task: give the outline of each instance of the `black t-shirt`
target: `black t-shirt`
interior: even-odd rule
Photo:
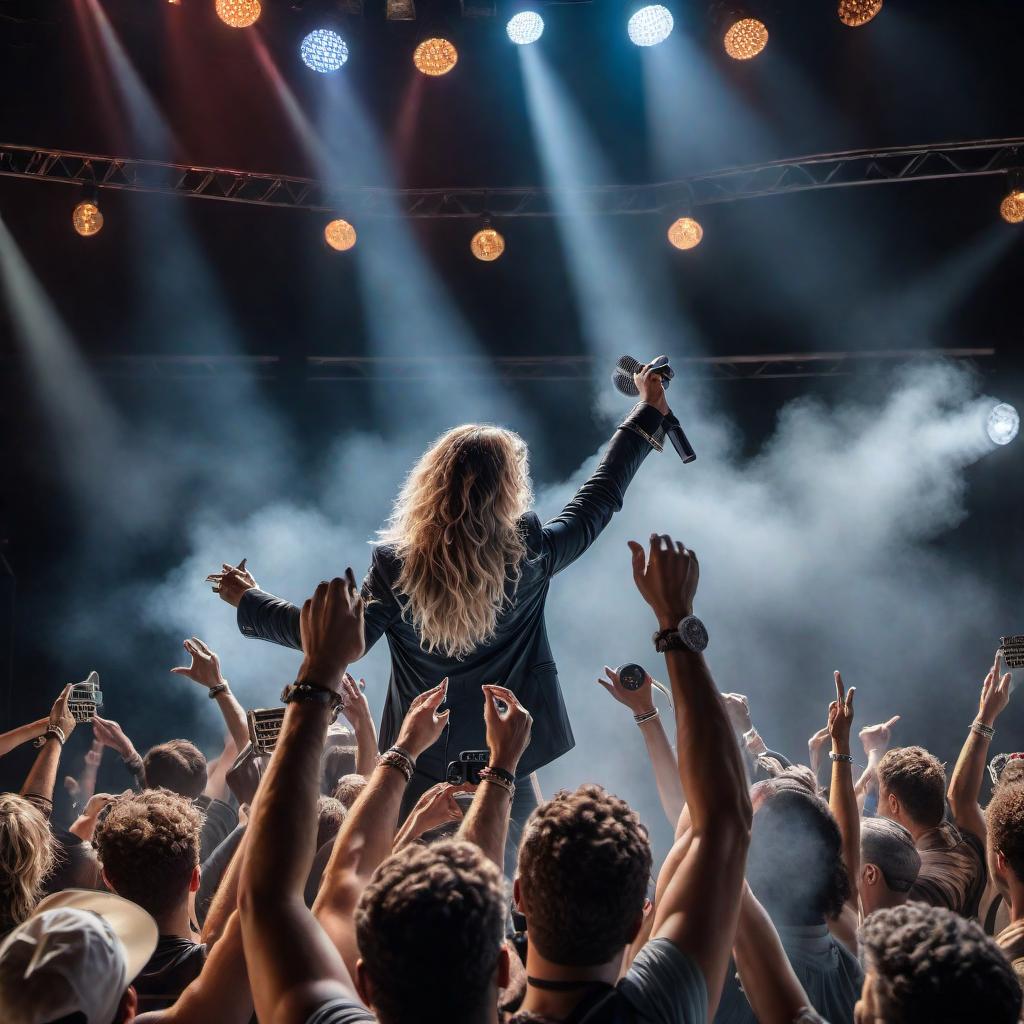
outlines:
[[[202,795],[193,801],[195,805],[205,816],[201,834],[200,851],[200,863],[204,862],[238,825],[237,813],[225,802]]]
[[[206,946],[177,936],[161,935],[154,953],[134,983],[139,999],[139,1012],[167,1008],[173,1004],[181,993],[200,973],[205,963],[207,952]]]

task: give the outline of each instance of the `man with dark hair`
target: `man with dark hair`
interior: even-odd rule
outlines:
[[[921,858],[920,876],[910,891],[910,900],[948,908],[968,917],[976,914],[986,881],[983,846],[980,839],[968,832],[961,833],[952,823],[944,820],[946,780],[944,767],[932,754],[920,747],[894,748],[885,754],[878,765],[878,814],[903,825],[912,835]]]
[[[199,887],[201,815],[189,799],[166,790],[147,790],[139,794],[128,794],[115,800],[107,817],[97,826],[94,841],[102,867],[104,881],[112,891],[142,907],[156,920],[160,934],[157,948],[137,979],[136,987],[143,1010],[169,1006],[201,970],[206,958],[206,947],[195,940],[190,926],[189,898]]]
[[[406,1021],[480,1021],[495,1017],[499,989],[509,984],[509,961],[503,931],[508,899],[500,870],[472,843],[449,841],[426,846],[412,844],[383,863],[362,895],[355,920],[360,957],[354,980],[359,994],[385,1024],[401,1024]],[[438,988],[439,978],[447,969],[458,975],[457,985],[444,985],[444,1006],[431,1006],[426,994]]]
[[[948,910],[911,902],[901,907],[880,910],[866,919],[859,933],[866,972],[862,995],[857,1007],[857,1024],[950,1024],[962,1022],[983,1022],[987,1024],[1017,1024],[1021,1010],[1021,989],[1010,966],[993,940],[985,935],[978,924]]]
[[[996,942],[1012,965],[1017,976],[1024,982],[1024,783],[1000,784],[986,809],[988,867],[996,887],[1009,909],[1011,923],[996,936]]]
[[[884,818],[865,818],[860,825],[860,871],[859,892],[861,912],[865,917],[877,910],[903,905],[907,902],[912,887],[917,880],[921,865],[921,859],[908,830],[894,821]]]
[[[833,1024],[853,1024],[853,1013],[864,975],[855,955],[830,934],[827,921],[837,919],[851,893],[849,876],[843,862],[840,830],[826,802],[798,784],[774,780],[755,786],[753,824],[746,876],[754,894],[771,916],[789,960],[814,1009]],[[732,976],[726,982],[715,1024],[755,1024],[754,1010]]]

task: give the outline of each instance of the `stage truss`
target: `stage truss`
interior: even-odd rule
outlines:
[[[871,185],[1004,174],[1020,167],[1024,138],[1005,138],[824,154],[714,171],[670,182],[578,188],[561,190],[538,187],[401,189],[336,187],[311,178],[90,154],[12,144],[0,144],[0,176],[255,205],[340,213],[352,219],[396,216],[421,219],[556,218],[570,201],[573,210],[601,215],[673,215],[690,208],[780,194]]]

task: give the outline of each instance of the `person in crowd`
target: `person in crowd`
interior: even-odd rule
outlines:
[[[190,920],[190,896],[199,889],[201,814],[191,800],[169,790],[149,789],[139,794],[129,793],[115,800],[103,821],[97,826],[94,840],[106,885],[115,893],[133,901],[151,914],[159,929],[159,943],[135,983],[144,1009],[167,1007],[200,972],[206,959],[206,948],[193,933]]]
[[[964,744],[951,777],[947,795],[953,820],[963,835],[972,836],[985,846],[987,837],[986,817],[981,806],[981,793],[986,774],[986,767],[997,720],[1010,703],[1012,674],[1001,672],[1001,653],[997,649],[993,663],[982,683],[977,714],[971,724]],[[987,934],[998,934],[1010,925],[1009,909],[991,872],[979,908],[979,917]],[[1024,777],[1024,762],[1013,770],[1000,776],[1001,782]]]
[[[1024,781],[998,785],[986,811],[987,859],[990,875],[1009,912],[1009,922],[996,938],[996,943],[1011,962],[1018,977],[1024,983]]]
[[[0,1006],[5,1024],[129,1024],[136,1019],[137,997],[132,983],[152,954],[157,942],[157,926],[147,913],[133,902],[106,892],[69,890],[49,896],[0,945]]]
[[[351,774],[340,778],[332,794],[346,809],[350,809],[364,789],[367,783],[367,776]]]
[[[861,822],[860,837],[860,874],[858,886],[862,919],[877,910],[901,906],[907,902],[921,869],[921,859],[910,832],[896,822],[885,818],[866,818]]]
[[[43,812],[31,802],[15,794],[0,794],[0,937],[29,917],[43,892],[44,882],[55,867],[55,842]]]
[[[410,472],[372,559],[363,592],[367,601],[366,648],[385,635],[392,653],[392,674],[381,727],[380,749],[391,747],[413,699],[439,679],[449,678],[450,725],[446,738],[420,760],[402,812],[407,813],[426,789],[446,778],[447,751],[480,750],[484,739],[476,702],[480,684],[500,680],[527,706],[544,709],[521,770],[526,776],[573,748],[574,742],[544,624],[544,609],[551,579],[586,552],[622,505],[625,491],[650,450],[662,447],[657,439],[669,411],[660,374],[644,366],[635,378],[641,402],[618,428],[599,467],[557,518],[544,526],[530,508],[532,498],[526,445],[515,433],[495,427],[464,425],[438,438]],[[301,649],[300,608],[261,590],[246,567],[226,565],[209,578],[221,598],[237,608],[237,622],[242,634]],[[518,785],[515,821],[521,825],[536,802],[533,788]]]
[[[986,882],[984,848],[979,837],[969,832],[961,832],[952,822],[944,820],[946,783],[944,767],[932,754],[918,746],[890,749],[881,759],[878,766],[878,814],[901,823],[912,834],[921,859],[919,876],[910,893],[910,900],[948,908],[967,917],[976,915]]]

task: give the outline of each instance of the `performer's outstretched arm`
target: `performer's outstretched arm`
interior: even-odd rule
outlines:
[[[549,575],[553,575],[565,568],[584,553],[608,524],[613,514],[622,508],[624,492],[643,461],[652,449],[658,447],[655,438],[668,411],[662,380],[658,374],[645,370],[635,376],[641,401],[616,431],[599,466],[559,515],[543,527],[544,554]]]

